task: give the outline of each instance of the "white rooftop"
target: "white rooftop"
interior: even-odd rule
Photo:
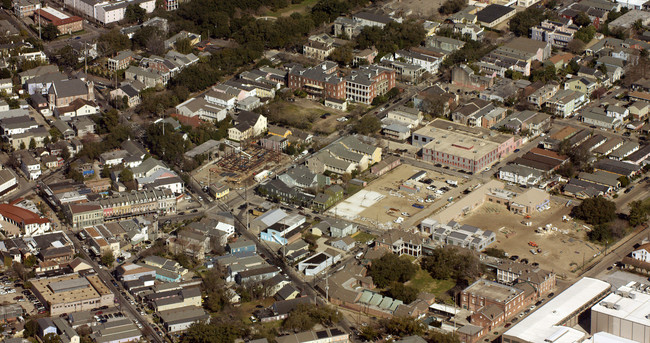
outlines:
[[[586,343],[638,343],[638,342],[624,338],[605,332],[599,332],[594,334],[591,338],[583,342]]]
[[[41,10],[50,14],[61,20],[69,18],[69,16],[51,7],[43,7]]]
[[[609,283],[595,279],[585,277],[580,280],[515,325],[509,330],[504,333],[504,337],[512,337],[522,342],[539,343],[553,342],[554,343],[569,343],[578,342],[584,339],[585,334],[581,331],[568,327],[560,326],[564,320],[581,307],[588,303],[601,294],[608,291],[610,287]]]
[[[619,287],[616,292],[609,295],[600,302],[592,307],[592,311],[601,313],[645,326],[646,327],[650,326],[650,319],[647,317],[650,313],[650,294],[644,292],[640,292],[628,285]]]

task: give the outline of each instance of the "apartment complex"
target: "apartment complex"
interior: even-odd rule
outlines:
[[[550,43],[554,47],[561,48],[565,48],[572,39],[574,34],[578,31],[579,27],[573,24],[571,19],[562,18],[557,21],[546,20],[538,25],[531,28],[531,39]]]
[[[345,98],[349,101],[362,103],[370,105],[376,96],[380,96],[386,93],[396,85],[396,74],[394,70],[378,66],[370,65],[368,66],[360,66],[358,70],[353,70],[352,73],[345,78]]]

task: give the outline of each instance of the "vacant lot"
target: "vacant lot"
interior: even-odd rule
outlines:
[[[296,4],[292,4],[284,8],[280,9],[276,11],[267,11],[266,16],[278,17],[285,16],[289,16],[294,13],[304,13],[308,9],[314,6],[319,0],[305,0],[300,3]]]
[[[446,200],[446,196],[440,196],[433,202],[424,202],[428,195],[435,196],[434,192],[426,189],[427,184],[420,184],[420,192],[410,193],[399,190],[400,185],[422,169],[407,165],[402,165],[397,168],[373,181],[363,190],[328,211],[330,214],[339,216],[381,229],[388,229],[401,226],[394,221],[401,217],[405,219],[426,209],[437,202]],[[427,171],[427,176],[423,179],[431,179],[433,185],[439,188],[444,187],[447,179],[454,179],[460,183],[462,180],[457,179],[431,171]],[[422,205],[425,209],[417,209],[413,204]]]
[[[424,17],[429,18],[434,17],[436,18],[441,17],[438,11],[439,7],[443,4],[445,0],[396,0],[386,4],[385,7],[389,7],[393,9],[397,9],[399,11],[407,11],[412,10],[412,14],[420,17]]]
[[[464,219],[462,223],[494,231],[497,235],[497,242],[490,247],[501,248],[511,255],[516,255],[521,258],[525,258],[531,263],[538,262],[541,268],[554,271],[561,276],[571,277],[572,272],[599,253],[601,247],[586,241],[584,227],[580,224],[571,221],[563,222],[562,217],[569,214],[570,208],[565,207],[563,203],[551,201],[551,208],[544,212],[532,214],[530,219],[526,219],[522,216],[513,214],[507,210],[505,206],[487,203]],[[542,252],[534,255],[530,251],[529,241],[538,245]],[[551,230],[543,230],[550,223]],[[531,226],[526,226],[522,222],[530,222]]]
[[[334,131],[338,126],[343,124],[335,120],[345,115],[345,112],[337,111],[331,108],[326,107],[317,101],[307,99],[295,98],[295,102],[283,101],[276,101],[268,106],[268,118],[270,123],[293,127],[304,130],[311,130],[318,133],[328,134]],[[321,118],[325,113],[329,113],[325,119]]]

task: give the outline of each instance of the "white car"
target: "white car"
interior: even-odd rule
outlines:
[[[411,215],[407,212],[402,212],[401,215],[407,217],[408,217]]]

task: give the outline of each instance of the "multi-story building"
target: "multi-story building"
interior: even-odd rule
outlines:
[[[310,36],[307,42],[303,46],[303,54],[305,57],[315,59],[321,61],[325,60],[335,49],[335,44],[334,46],[335,39],[326,34],[322,34],[320,35],[316,35]]]
[[[561,48],[565,48],[572,39],[574,34],[580,28],[573,24],[571,19],[562,18],[560,21],[556,21],[546,20],[538,25],[531,28],[531,39],[550,43],[554,47]]]
[[[375,244],[380,248],[385,248],[399,256],[406,254],[411,256],[418,257],[422,254],[422,246],[428,241],[416,233],[395,229],[388,231],[377,239]]]
[[[135,53],[130,50],[124,50],[119,52],[116,56],[108,58],[107,61],[107,66],[110,71],[114,71],[127,69],[129,65],[134,59]]]
[[[413,145],[422,147],[422,155],[424,161],[443,164],[457,169],[461,169],[475,173],[481,171],[512,152],[521,145],[521,139],[515,139],[514,135],[498,134],[486,129],[468,127],[463,125],[442,120],[435,120],[428,125],[414,132],[412,136]]]
[[[559,89],[559,85],[553,81],[542,86],[536,90],[527,97],[528,102],[540,108],[552,97],[556,94]]]
[[[629,284],[618,288],[614,293],[610,294],[591,308],[591,333],[606,332],[622,338],[631,340],[637,342],[646,342],[650,341],[650,323],[648,320],[648,310],[650,307],[650,295],[645,290],[646,286],[638,284],[634,282],[630,282]]]
[[[429,219],[422,222],[421,227],[422,231],[432,233],[432,240],[436,241],[444,245],[455,246],[481,251],[491,244],[496,241],[496,235],[493,231],[481,229],[467,224],[461,225],[454,221],[450,222],[446,225],[439,225],[435,219]]]
[[[288,72],[288,87],[293,90],[301,89],[307,93],[310,98],[325,99],[323,98],[346,99],[346,83],[342,78],[338,76],[338,67],[336,63],[330,61],[326,61],[312,68],[305,68],[301,66],[295,66]]]
[[[514,262],[502,263],[504,264],[497,265],[497,281],[504,284],[529,283],[534,287],[537,293],[538,297],[544,296],[556,288],[556,274],[551,271],[544,270],[538,267],[526,265],[521,263]]]
[[[37,0],[19,0],[14,2],[14,10],[17,16],[21,18],[28,17],[33,15],[35,11],[41,8],[41,2]]]
[[[32,290],[34,294],[43,304],[47,306],[52,316],[58,316],[64,313],[69,313],[83,311],[89,311],[94,308],[98,308],[104,306],[113,306],[114,302],[114,295],[100,279],[97,275],[88,275],[84,277],[77,274],[66,274],[59,276],[34,279],[29,280],[32,285]]]
[[[487,307],[491,305],[495,306],[504,313],[506,320],[522,310],[527,305],[525,301],[526,296],[524,290],[490,281],[482,279],[475,282],[462,291],[460,295],[460,306],[464,309],[476,312],[482,308]]]
[[[537,61],[543,62],[550,57],[551,51],[551,44],[547,42],[543,42],[521,37],[513,40],[509,43],[499,47],[483,57],[477,65],[484,72],[488,74],[496,73],[499,77],[504,77],[507,70],[520,72],[525,76],[529,76],[532,62]]]
[[[546,107],[552,114],[560,116],[564,118],[571,116],[580,108],[589,101],[589,100],[586,94],[571,90],[559,90],[555,95],[547,100]]]
[[[370,66],[362,66],[357,70],[353,70],[352,73],[345,78],[345,100],[367,104],[371,104],[376,96],[380,96],[386,93],[391,89],[395,87],[396,74],[394,70],[387,68],[372,65]]]
[[[103,213],[101,206],[94,204],[71,204],[67,207],[67,211],[68,220],[71,222],[74,229],[80,229],[97,225],[103,224],[104,220]]]
[[[94,85],[92,81],[86,82],[79,79],[67,79],[69,80],[54,81],[48,92],[49,109],[53,110],[58,107],[64,107],[70,105],[75,100],[80,99],[88,101],[94,101]]]
[[[56,27],[61,35],[66,34],[71,34],[75,32],[83,30],[83,19],[77,16],[70,16],[51,7],[45,7],[34,11],[34,22],[40,22],[41,26],[51,24]]]
[[[125,16],[126,9],[130,4],[138,5],[146,11],[146,13],[151,13],[154,11],[156,4],[155,0],[122,0],[114,1],[74,0],[65,0],[64,3],[67,8],[71,9],[81,15],[99,23],[105,25],[123,20]]]
[[[21,235],[28,236],[43,234],[51,229],[51,224],[49,219],[40,217],[39,215],[29,210],[10,204],[0,204],[0,220],[6,221],[16,226],[22,230]]]

